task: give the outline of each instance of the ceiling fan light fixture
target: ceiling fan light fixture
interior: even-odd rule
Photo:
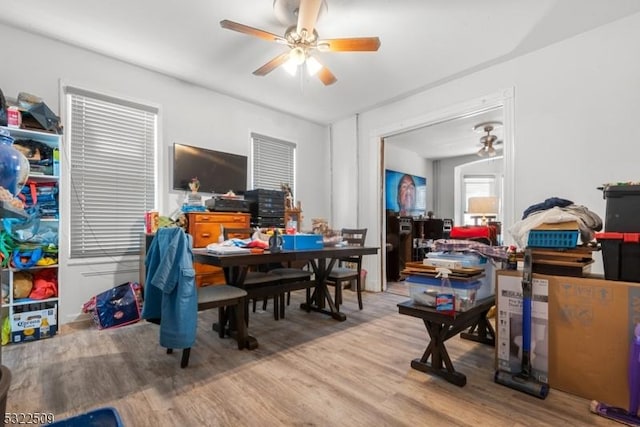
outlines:
[[[296,47],[292,49],[291,50],[289,54],[289,61],[287,62],[291,61],[295,63],[296,65],[300,65],[304,63],[306,59],[306,53],[304,49],[300,47]]]
[[[473,128],[474,131],[487,134],[480,138],[480,143],[482,144],[482,148],[476,153],[479,157],[494,157],[498,154],[493,145],[498,139],[496,135],[492,135],[491,132],[495,129],[502,126],[502,123],[497,121],[488,121],[475,125]]]
[[[294,61],[290,57],[287,61],[282,64],[283,69],[289,74],[292,76],[296,76],[299,65]]]
[[[485,135],[480,138],[480,142],[484,144],[492,144],[496,142],[497,138],[497,136],[489,134]]]
[[[290,49],[267,61],[252,73],[257,76],[265,76],[280,66],[284,66],[289,73],[293,75],[297,74],[297,68],[304,65],[309,73],[316,76],[326,86],[333,84],[337,81],[336,77],[327,67],[316,61],[309,61],[310,56],[314,51],[343,52],[368,52],[377,51],[380,45],[379,37],[336,38],[320,40],[315,26],[321,13],[327,9],[327,0],[273,0],[274,10],[278,18],[285,22],[288,27],[283,37],[264,30],[225,19],[219,22],[222,28],[234,31],[265,40],[285,45]]]
[[[322,68],[322,66],[318,60],[313,57],[308,57],[305,64],[308,72],[309,76],[313,76],[319,72]]]

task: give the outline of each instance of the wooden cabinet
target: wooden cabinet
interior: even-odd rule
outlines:
[[[193,238],[193,248],[203,248],[212,243],[218,242],[219,237],[222,233],[223,227],[236,228],[250,228],[250,214],[242,213],[210,212],[195,212],[187,214],[188,220],[188,232]],[[194,266],[196,271],[196,285],[199,286],[212,284],[216,285],[225,283],[223,272],[220,268],[195,262]]]

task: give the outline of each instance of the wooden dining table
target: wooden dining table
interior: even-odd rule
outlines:
[[[194,261],[200,263],[221,267],[224,271],[226,283],[230,285],[242,288],[248,269],[253,266],[275,263],[285,264],[303,261],[308,262],[314,274],[312,281],[302,285],[309,289],[313,289],[313,293],[308,292],[306,301],[300,305],[301,309],[323,313],[339,321],[346,321],[346,315],[337,308],[327,285],[327,277],[340,258],[377,254],[378,247],[342,246],[344,247],[325,247],[317,249],[293,250],[282,250],[278,252],[244,253],[219,254],[211,252],[205,248],[193,249]],[[258,341],[247,333],[246,337],[236,337],[245,340],[245,348],[254,349],[258,347]],[[291,283],[283,283],[279,285],[278,291],[284,292],[294,289],[300,289],[300,286],[293,288]],[[248,331],[248,325],[244,330]],[[256,292],[260,292],[259,287]]]

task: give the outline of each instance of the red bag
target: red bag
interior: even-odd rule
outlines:
[[[450,234],[450,239],[465,239],[463,240],[484,238],[491,242],[497,238],[497,234],[495,226],[458,226],[456,227],[452,227]]]
[[[51,268],[49,269],[44,269],[36,271],[33,275],[33,287],[29,297],[38,300],[56,297],[58,293],[58,286],[57,269]]]

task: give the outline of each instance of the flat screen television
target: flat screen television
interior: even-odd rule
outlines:
[[[402,172],[386,169],[385,172],[385,207],[387,211],[396,212],[400,212],[401,215],[412,216],[424,215],[426,210],[426,178]],[[407,187],[413,187],[410,193],[405,192]],[[409,194],[411,197],[403,197],[403,193],[405,195]],[[404,202],[406,205],[401,206]]]
[[[189,190],[188,183],[197,177],[200,183],[199,192],[223,194],[231,190],[240,196],[247,190],[247,166],[248,160],[247,156],[239,155],[182,144],[174,143],[173,170],[173,190]]]

